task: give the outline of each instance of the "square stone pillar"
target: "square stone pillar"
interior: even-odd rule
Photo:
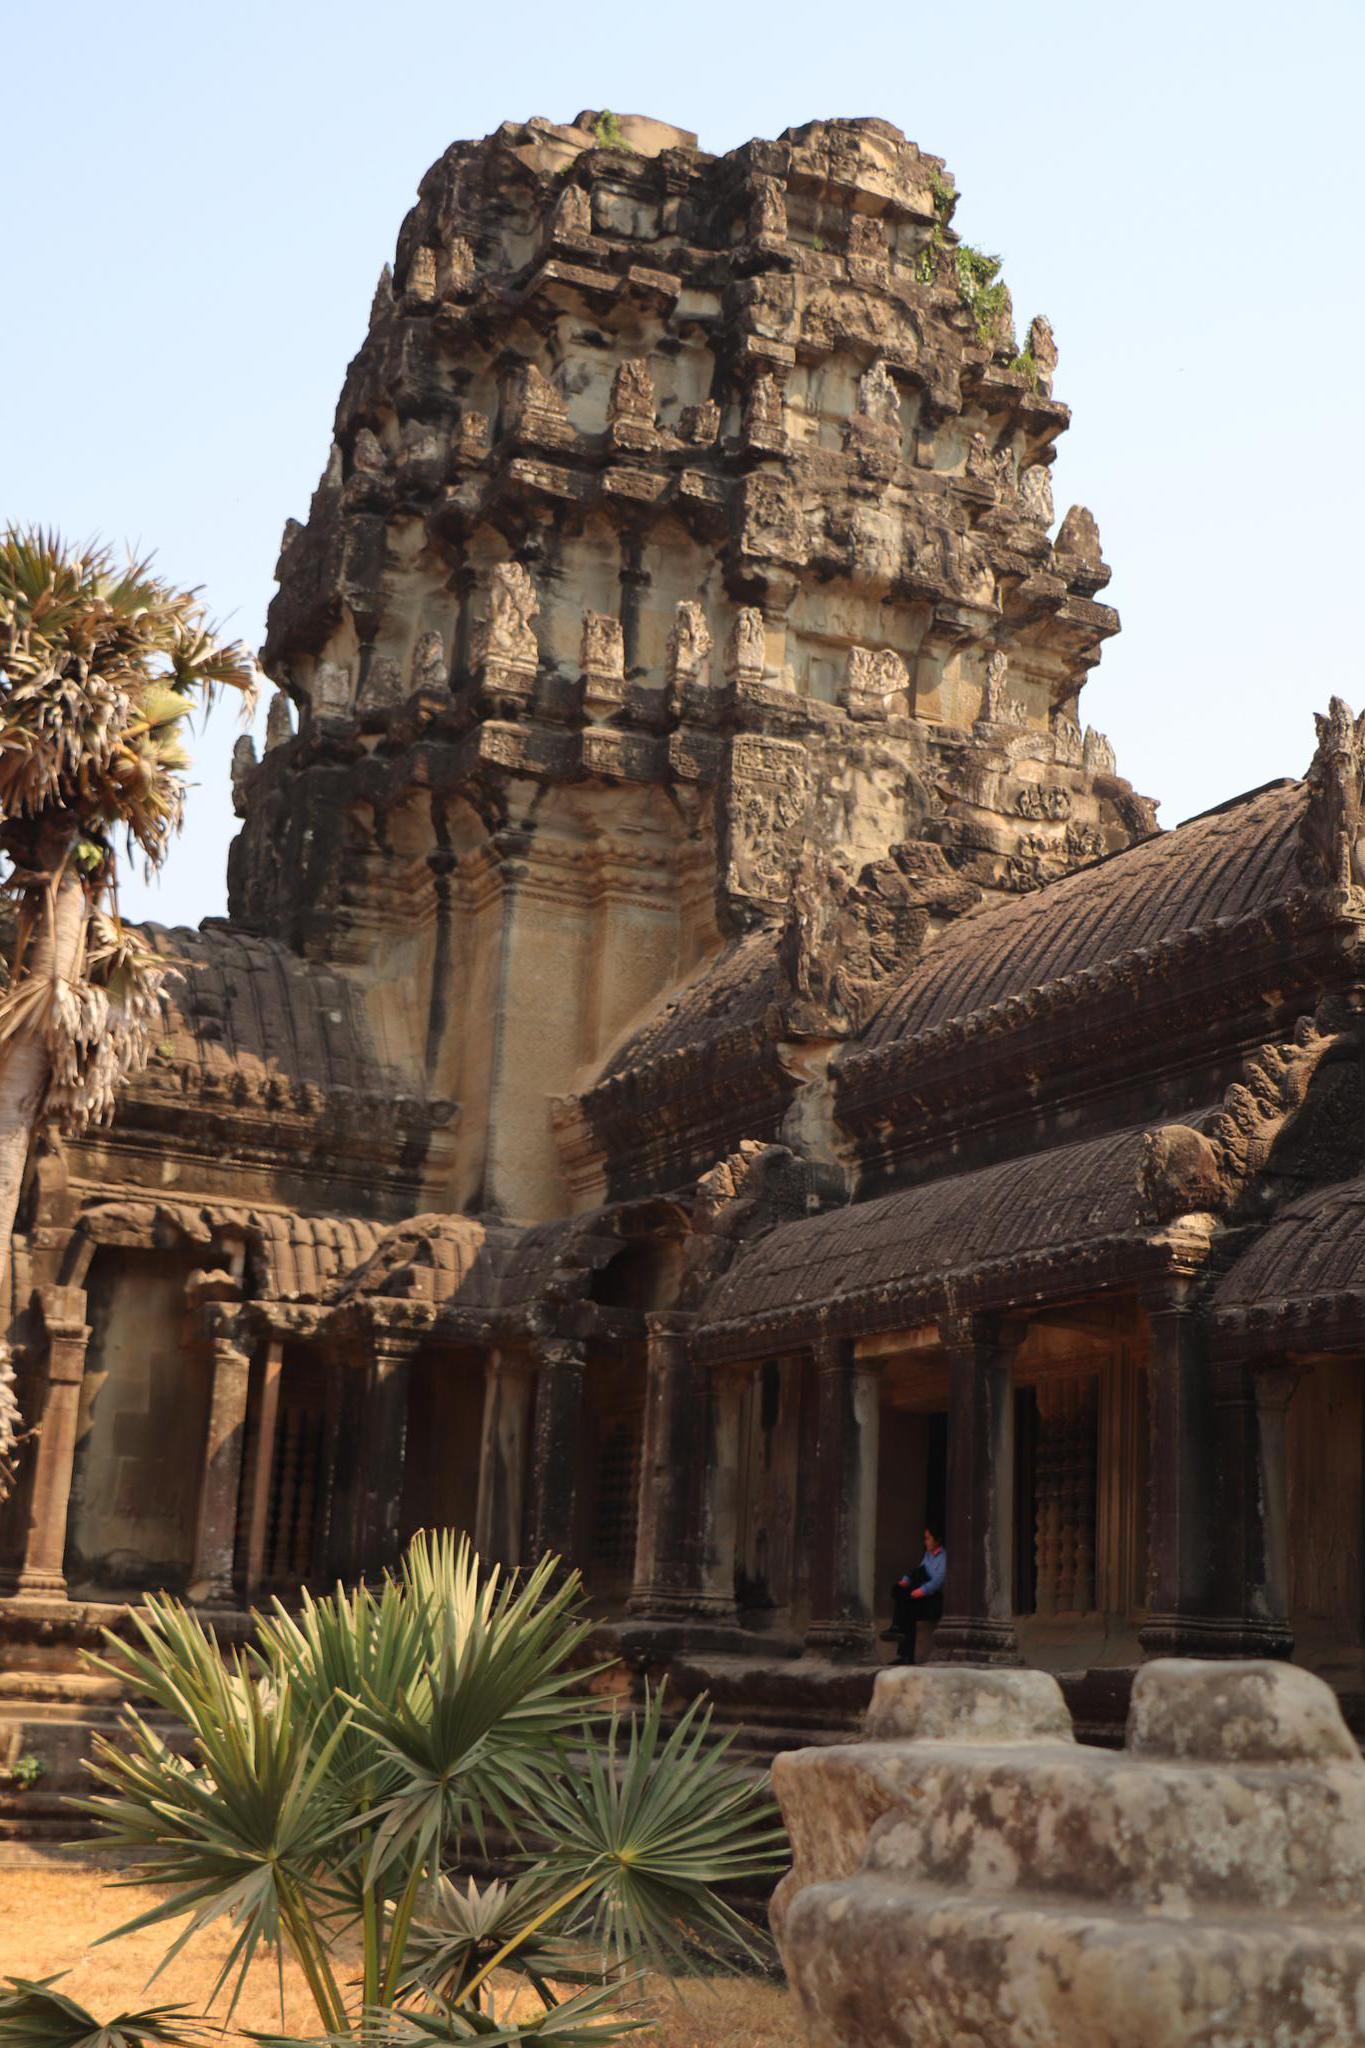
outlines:
[[[741,1415],[748,1369],[698,1365],[691,1356],[690,1337],[696,1317],[674,1312],[647,1315],[647,1382],[642,1449],[634,1583],[628,1605],[632,1615],[655,1620],[732,1624],[736,1616],[735,1579]]]
[[[806,1646],[819,1654],[865,1660],[874,1654],[876,1508],[879,1431],[879,1361],[859,1358],[850,1339],[824,1342],[814,1353],[816,1398],[815,1545],[810,1568],[811,1619],[805,1635]]]
[[[47,1354],[42,1384],[42,1409],[34,1421],[36,1441],[28,1453],[34,1462],[28,1490],[27,1515],[20,1562],[9,1575],[6,1590],[17,1596],[62,1601],[68,1593],[63,1569],[81,1390],[90,1331],[84,1320],[86,1300],[83,1288],[52,1285],[36,1290],[35,1297],[47,1333]]]
[[[369,1330],[363,1382],[359,1452],[356,1473],[356,1568],[361,1576],[375,1576],[397,1565],[401,1548],[401,1518],[408,1426],[411,1363],[421,1333],[374,1323]]]
[[[537,1370],[530,1358],[496,1351],[489,1353],[485,1368],[485,1392],[475,1533],[476,1547],[483,1561],[513,1568],[522,1562],[525,1537],[525,1498]]]
[[[267,1341],[261,1365],[258,1413],[246,1511],[246,1535],[243,1586],[246,1599],[253,1599],[264,1581],[267,1558],[269,1515],[278,1420],[283,1357],[283,1340],[273,1335]]]
[[[1218,1617],[1218,1554],[1214,1402],[1209,1364],[1200,1326],[1192,1305],[1193,1278],[1178,1274],[1143,1294],[1149,1332],[1149,1615],[1138,1636],[1148,1656],[1203,1656],[1224,1654],[1230,1641],[1225,1618]]]
[[[236,1339],[237,1309],[226,1304],[212,1304],[200,1311],[209,1356],[210,1394],[193,1559],[190,1574],[191,1597],[200,1604],[232,1605],[237,1519],[246,1425],[250,1359]]]
[[[578,1521],[582,1456],[582,1415],[586,1361],[582,1344],[555,1340],[542,1342],[537,1348],[530,1485],[529,1558],[534,1564],[547,1555],[555,1555],[566,1568],[577,1563]]]
[[[1013,1360],[1024,1335],[1024,1324],[999,1317],[969,1315],[940,1319],[940,1332],[950,1367],[946,1546],[947,1562],[943,1616],[936,1628],[930,1661],[976,1664],[1018,1664],[1020,1659],[1013,1619],[1014,1426]]]
[[[1219,1640],[1204,1647],[1203,1655],[1217,1647],[1230,1656],[1261,1658],[1289,1658],[1294,1644],[1288,1610],[1288,1540],[1284,1418],[1300,1375],[1299,1368],[1273,1357],[1249,1361],[1238,1359],[1217,1361],[1210,1372],[1216,1451],[1214,1485],[1218,1612],[1208,1626]]]

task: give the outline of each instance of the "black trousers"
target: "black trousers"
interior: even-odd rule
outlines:
[[[892,1589],[892,1629],[900,1635],[901,1640],[896,1661],[911,1664],[915,1662],[917,1626],[920,1621],[935,1622],[940,1618],[943,1610],[942,1592],[915,1598],[912,1589],[897,1582]]]

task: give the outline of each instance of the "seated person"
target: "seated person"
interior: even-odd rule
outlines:
[[[892,1625],[882,1635],[882,1640],[898,1642],[897,1663],[915,1663],[916,1634],[919,1620],[937,1621],[943,1610],[943,1588],[946,1571],[946,1551],[933,1530],[926,1527],[924,1534],[925,1549],[920,1563],[911,1573],[901,1577],[892,1587]]]

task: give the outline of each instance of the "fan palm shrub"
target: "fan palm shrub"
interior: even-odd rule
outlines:
[[[181,818],[187,762],[182,721],[225,684],[250,693],[256,668],[243,646],[220,642],[197,596],[153,576],[148,561],[117,562],[106,547],[70,547],[55,533],[11,527],[0,533],[0,850],[9,860],[0,890],[13,929],[0,970],[0,1289],[6,1277],[14,1217],[33,1134],[45,1118],[74,1129],[110,1112],[118,1082],[145,1061],[149,1030],[159,1011],[166,964],[117,914],[117,864],[120,847],[159,867]],[[0,1499],[7,1489],[18,1419],[6,1360],[0,1372]]]
[[[728,1961],[753,1950],[754,1933],[716,1887],[773,1876],[785,1859],[785,1839],[763,1785],[733,1762],[696,1702],[669,1727],[658,1690],[630,1715],[596,1697],[582,1659],[588,1631],[578,1579],[550,1558],[520,1577],[484,1569],[464,1538],[419,1536],[395,1576],[260,1617],[250,1646],[224,1651],[194,1613],[164,1595],[133,1611],[137,1640],[100,1661],[130,1692],[120,1740],[101,1739],[91,1767],[98,1789],[82,1806],[134,1861],[123,1882],[162,1888],[166,1895],[107,1938],[184,1917],[166,1961],[211,1923],[229,1923],[228,1956],[209,1996],[232,2011],[251,1963],[265,1952],[293,1954],[309,1987],[320,2030],[309,2041],[412,2046],[468,2040],[598,2042],[632,2030],[631,1989],[644,1965],[670,1969],[702,1954]],[[485,1847],[490,1824],[513,1846],[515,1876],[481,1884],[458,1868],[463,1855]],[[542,2009],[533,2022],[494,2013],[494,1975],[532,1989]],[[184,1740],[168,1743],[146,1710],[171,1717]]]

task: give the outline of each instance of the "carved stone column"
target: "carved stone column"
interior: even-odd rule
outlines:
[[[646,1392],[641,1458],[634,1581],[628,1605],[631,1614],[662,1618],[697,1614],[705,1432],[704,1375],[693,1366],[688,1342],[696,1317],[679,1313],[647,1314]]]
[[[192,1597],[198,1602],[215,1605],[232,1603],[235,1539],[245,1437],[250,1360],[235,1338],[237,1308],[227,1304],[211,1304],[201,1311],[210,1361],[210,1397],[190,1580]]]
[[[815,1545],[810,1574],[811,1620],[804,1639],[808,1648],[826,1655],[861,1658],[873,1655],[876,1588],[874,1580],[879,1423],[879,1361],[858,1359],[851,1341],[837,1340],[822,1344],[814,1354],[817,1412],[815,1492]]]
[[[36,1418],[37,1442],[30,1454],[34,1459],[21,1561],[10,1576],[9,1590],[18,1596],[61,1601],[68,1594],[63,1569],[81,1390],[90,1331],[84,1320],[86,1298],[83,1288],[51,1285],[36,1290],[35,1301],[42,1314],[48,1342],[40,1415]]]
[[[658,1620],[732,1622],[735,1616],[735,1567],[741,1415],[746,1378],[744,1370],[696,1365],[689,1347],[695,1316],[673,1312],[647,1315],[647,1377],[634,1584],[628,1605],[632,1615]]]
[[[1011,1665],[1020,1661],[1012,1610],[1014,1451],[1012,1366],[1025,1326],[1002,1318],[973,1315],[941,1320],[940,1327],[950,1369],[946,1544],[947,1564],[943,1617],[934,1634],[932,1662]]]
[[[1213,1399],[1205,1346],[1191,1303],[1192,1280],[1177,1274],[1144,1296],[1149,1332],[1150,1528],[1149,1618],[1138,1634],[1147,1655],[1217,1655],[1227,1649],[1227,1629],[1217,1618],[1217,1559]]]
[[[1290,1620],[1290,1572],[1287,1451],[1287,1411],[1302,1374],[1297,1365],[1276,1359],[1258,1363],[1255,1380],[1259,1433],[1259,1495],[1261,1503],[1262,1571],[1259,1602],[1264,1608],[1266,1650],[1256,1654],[1292,1657],[1294,1640]]]
[[[1218,1552],[1218,1628],[1224,1653],[1241,1657],[1290,1657],[1294,1643],[1288,1613],[1287,1484],[1285,1462],[1285,1414],[1299,1377],[1298,1368],[1272,1359],[1250,1362],[1221,1360],[1211,1371],[1216,1451],[1215,1493]]]
[[[411,1361],[420,1336],[412,1330],[373,1323],[369,1333],[356,1487],[356,1561],[360,1574],[376,1574],[398,1562],[401,1540],[400,1524],[406,1452]]]
[[[482,1559],[512,1567],[522,1562],[525,1533],[525,1497],[536,1375],[531,1359],[494,1350],[487,1358],[475,1541]]]
[[[583,1392],[586,1362],[582,1344],[552,1339],[539,1345],[534,1405],[529,1516],[529,1557],[533,1563],[552,1553],[567,1567],[575,1564],[581,1461]]]
[[[283,1342],[278,1336],[268,1338],[262,1363],[259,1401],[247,1512],[244,1591],[248,1600],[253,1598],[264,1580],[267,1561],[269,1515],[282,1374]]]

